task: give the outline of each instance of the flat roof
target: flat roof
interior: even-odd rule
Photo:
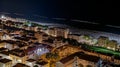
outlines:
[[[82,59],[88,61],[97,63],[98,62],[100,58],[96,56],[89,55],[82,52],[77,52],[75,53],[70,55],[60,60],[60,62],[64,64],[68,62],[73,59],[74,59],[75,55],[76,56],[80,59]]]
[[[33,59],[28,59],[27,61],[32,62],[36,61]]]
[[[1,49],[0,47],[0,52],[5,50],[9,50],[6,48],[2,47]]]
[[[9,52],[7,51],[4,51],[0,52],[0,53],[5,55],[9,55]]]
[[[36,63],[36,64],[43,65],[47,64],[49,62],[43,61],[39,61],[37,62]]]
[[[6,63],[12,61],[12,60],[4,58],[5,59],[0,59],[1,64],[2,63]]]
[[[31,67],[29,66],[21,63],[17,63],[17,64],[12,67]]]
[[[24,57],[26,54],[24,50],[16,49],[13,50],[12,51],[11,49],[10,54],[21,57]]]

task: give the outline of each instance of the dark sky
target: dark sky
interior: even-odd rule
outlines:
[[[119,2],[115,2],[114,0],[0,0],[0,11],[5,12],[16,13],[20,13],[28,15],[38,14],[38,15],[50,17],[52,18],[53,17],[60,17],[72,19],[77,19],[89,21],[93,21],[103,24],[111,24],[120,25],[120,24],[116,22],[120,22],[120,18],[119,13],[120,11]]]

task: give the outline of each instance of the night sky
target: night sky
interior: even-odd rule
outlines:
[[[88,21],[95,22],[102,24],[109,24],[116,25],[120,25],[120,19],[119,21],[120,17],[120,11],[119,2],[115,2],[114,0],[0,0],[0,12],[1,12],[18,13],[28,15],[32,15],[36,14],[42,16],[46,16],[50,18],[58,17],[62,18],[71,19],[76,19]]]

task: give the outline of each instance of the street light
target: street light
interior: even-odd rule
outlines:
[[[5,17],[5,15],[1,15],[1,18],[4,19]]]

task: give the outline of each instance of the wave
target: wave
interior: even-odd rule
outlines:
[[[98,23],[92,22],[80,20],[74,19],[70,20],[72,21],[84,23],[95,24],[100,24]]]

